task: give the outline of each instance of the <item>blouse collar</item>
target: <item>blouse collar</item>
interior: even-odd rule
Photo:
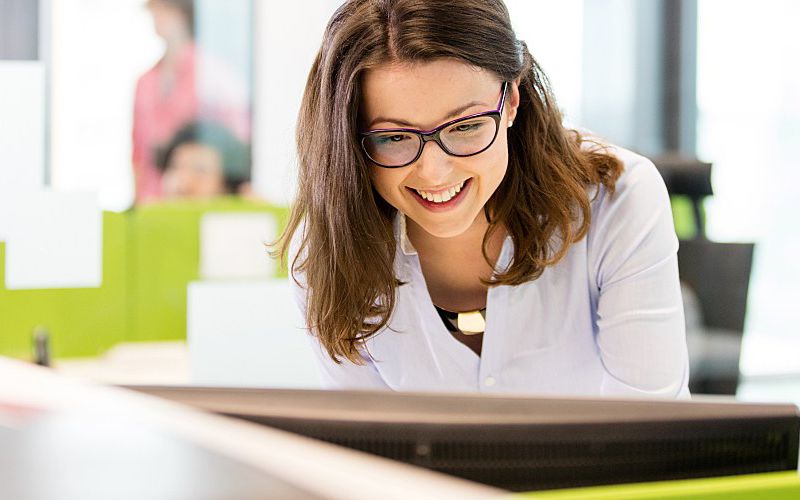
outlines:
[[[399,242],[402,253],[407,256],[417,255],[418,253],[408,237],[407,232],[407,220],[405,215],[398,210],[395,221],[395,236]]]

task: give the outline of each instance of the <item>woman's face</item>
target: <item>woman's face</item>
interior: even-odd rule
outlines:
[[[508,163],[507,129],[509,120],[513,120],[519,100],[518,86],[513,83],[508,86],[505,104],[495,142],[486,150],[472,157],[457,157],[446,154],[434,141],[426,143],[421,155],[414,163],[404,167],[389,169],[372,164],[371,173],[373,184],[383,199],[405,215],[432,236],[444,238],[461,235],[483,216],[483,208],[504,177]],[[495,110],[500,102],[502,82],[493,74],[456,60],[443,59],[430,62],[410,64],[405,63],[387,64],[367,71],[362,79],[363,92],[360,131],[390,128],[407,128],[425,131],[431,130],[444,123],[468,115]]]
[[[161,39],[170,40],[179,37],[186,37],[190,36],[190,26],[192,21],[187,19],[184,13],[178,7],[163,0],[148,0],[146,6],[151,13],[155,32]]]

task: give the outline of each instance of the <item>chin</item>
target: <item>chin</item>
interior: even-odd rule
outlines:
[[[451,238],[459,236],[465,233],[471,226],[471,222],[466,220],[458,224],[454,222],[443,224],[421,223],[414,221],[420,226],[430,235],[437,238]]]

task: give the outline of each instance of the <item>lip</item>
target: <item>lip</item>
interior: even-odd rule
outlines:
[[[469,178],[465,182],[461,190],[452,198],[446,202],[438,203],[424,199],[414,189],[407,187],[406,188],[411,194],[412,197],[421,205],[428,210],[434,212],[441,212],[451,210],[458,206],[465,197],[471,187],[473,178]]]

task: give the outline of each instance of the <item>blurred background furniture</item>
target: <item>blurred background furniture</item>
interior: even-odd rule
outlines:
[[[204,218],[212,214],[261,214],[271,217],[278,232],[285,224],[289,209],[258,202],[234,198],[222,198],[202,202],[170,202],[138,208],[124,213],[104,212],[102,249],[103,267],[101,287],[13,290],[5,289],[4,256],[5,244],[0,243],[0,354],[22,359],[31,359],[31,334],[38,328],[44,328],[49,333],[52,358],[95,357],[121,342],[186,340],[187,289],[190,282],[202,279],[202,230]],[[256,234],[254,244],[267,262],[266,248],[261,245],[274,238],[274,234]],[[281,276],[280,266],[274,266],[272,274],[261,279]],[[232,241],[223,242],[234,247]]]
[[[672,197],[677,232],[681,238],[678,257],[684,302],[690,363],[690,389],[692,393],[719,394],[735,394],[739,379],[739,364],[742,337],[744,330],[748,290],[754,251],[754,243],[721,243],[708,240],[705,235],[705,216],[702,206],[703,199],[713,194],[710,177],[711,164],[680,156],[672,155],[653,158]]]

